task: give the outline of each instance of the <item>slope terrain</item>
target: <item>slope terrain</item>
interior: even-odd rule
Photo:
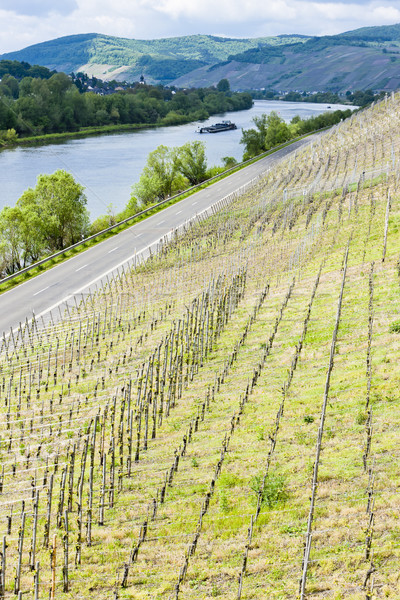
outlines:
[[[179,87],[204,87],[215,85],[223,78],[228,78],[232,89],[239,90],[268,88],[284,92],[296,90],[309,92],[328,91],[336,93],[343,93],[349,90],[362,90],[371,89],[375,91],[385,90],[390,91],[400,88],[400,53],[398,49],[382,54],[382,48],[349,46],[344,45],[331,48],[325,48],[314,54],[302,55],[289,48],[282,51],[282,56],[263,62],[253,62],[238,61],[234,58],[228,62],[210,67],[204,66],[174,80],[173,84]]]
[[[228,56],[265,44],[273,46],[308,39],[301,36],[283,36],[247,39],[234,39],[203,35],[198,35],[150,40],[140,40],[121,38],[93,33],[68,36],[34,45],[19,51],[1,55],[0,59],[18,60],[41,65],[67,73],[83,71],[106,80],[114,79],[119,80],[138,81],[141,74],[145,74],[147,83],[168,82],[183,74],[205,65],[211,65],[221,61],[227,60]]]
[[[6,599],[21,591],[25,597],[90,598],[284,599],[289,598],[335,599],[398,598],[400,594],[399,561],[399,432],[400,270],[399,253],[400,95],[393,96],[338,125],[239,193],[222,200],[217,208],[173,235],[145,264],[138,258],[101,288],[71,303],[65,314],[23,325],[1,345],[1,496],[0,527],[4,539],[0,568]]]
[[[365,28],[334,36],[328,36],[306,40],[302,43],[288,44],[276,47],[260,46],[236,55],[231,55],[228,60],[210,67],[204,66],[186,74],[174,81],[176,86],[201,86],[214,85],[222,78],[228,78],[233,89],[251,89],[268,88],[281,91],[297,90],[310,92],[317,91],[329,91],[340,93],[355,89],[396,90],[400,84],[399,72],[400,58],[400,26],[394,26]]]
[[[248,39],[235,39],[203,35],[197,35],[151,40],[134,40],[96,34],[84,34],[64,37],[32,46],[19,51],[2,55],[0,59],[25,61],[68,73],[82,71],[105,80],[138,81],[142,73],[148,83],[172,84],[181,87],[204,87],[215,85],[223,78],[229,78],[232,90],[241,90],[267,88],[282,92],[296,90],[309,92],[324,91],[343,93],[349,90],[396,90],[400,84],[399,68],[400,62],[400,25],[393,25],[358,29],[338,35],[309,38],[297,35],[288,35]]]

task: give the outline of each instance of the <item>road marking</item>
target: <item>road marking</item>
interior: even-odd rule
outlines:
[[[181,210],[177,212],[174,214],[178,215],[184,211]]]
[[[47,290],[50,286],[48,286],[39,291],[32,295],[35,296]]]
[[[156,225],[161,225],[161,224],[165,223],[165,220],[164,220],[160,222]]]
[[[76,270],[75,272],[77,272],[83,269],[88,266],[87,264],[77,269]]]
[[[107,253],[111,253],[118,249],[120,247],[116,247],[114,248]]]
[[[141,250],[122,260],[119,264],[112,267],[107,271],[103,273],[73,292],[68,294],[63,298],[54,303],[53,305],[45,309],[40,313],[38,315],[34,314],[34,317],[28,320],[28,324],[32,323],[33,319],[37,319],[47,314],[59,306],[67,302],[76,295],[80,294],[85,290],[90,289],[95,284],[114,271],[133,260],[140,254],[144,254],[148,249],[152,247],[156,248],[162,238],[154,241]],[[193,221],[206,212],[218,202],[214,202],[206,208],[197,213],[188,219],[188,223]],[[66,263],[60,263],[52,269],[54,271],[63,267]],[[47,275],[47,271],[37,276],[36,280]],[[70,261],[77,259],[79,255],[69,258]],[[34,295],[36,295],[49,288],[51,286],[48,286]],[[18,329],[16,325],[12,331],[16,333]],[[312,140],[308,139],[307,144],[302,145],[309,145]],[[8,339],[10,332],[4,335]],[[198,203],[197,200],[191,204],[194,205]],[[9,290],[6,294],[11,292],[13,290]],[[251,180],[245,183],[249,183]]]
[[[143,233],[139,233],[135,236],[138,237],[139,237],[143,235]]]

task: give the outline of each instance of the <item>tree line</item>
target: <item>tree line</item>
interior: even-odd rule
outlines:
[[[284,95],[272,90],[253,90],[249,91],[253,99],[275,100],[279,100],[291,102],[305,102],[320,103],[337,104],[344,103],[359,107],[364,107],[383,98],[386,92],[382,91],[375,94],[372,89],[363,90],[347,91],[344,97],[334,92],[329,91],[325,92],[316,92],[312,94],[304,92],[290,91]]]
[[[227,156],[221,159],[222,166],[208,166],[204,141],[188,142],[181,146],[177,147],[158,146],[155,150],[149,153],[146,164],[137,183],[133,185],[131,197],[123,211],[114,215],[111,205],[108,214],[101,216],[93,222],[89,231],[94,234],[114,224],[127,218],[148,207],[191,187],[199,184],[223,172],[238,163],[235,158]]]
[[[149,154],[146,165],[138,183],[132,187],[132,196],[121,213],[115,215],[111,205],[108,214],[99,217],[91,224],[83,186],[76,182],[71,174],[61,169],[50,175],[39,175],[36,186],[25,191],[19,199],[14,207],[4,207],[0,212],[0,278],[16,272],[46,256],[50,255],[133,215],[159,201],[208,179],[236,162],[232,157],[226,157],[222,160],[224,167],[208,167],[204,142],[196,141],[187,143],[180,147],[171,148],[160,146]]]
[[[278,114],[277,112],[273,111],[268,115],[264,114],[259,117],[254,117],[253,121],[256,127],[242,131],[241,143],[245,146],[243,161],[252,158],[278,145],[286,142],[297,137],[338,123],[351,115],[351,108],[344,111],[340,110],[324,113],[304,119],[301,119],[298,115],[293,118],[290,123],[286,123]]]
[[[3,75],[0,84],[0,138],[5,139],[7,134],[10,139],[12,129],[18,135],[26,136],[75,131],[85,127],[126,124],[175,124],[204,119],[215,113],[251,108],[252,99],[249,93],[234,93],[213,87],[182,90],[167,89],[162,86],[153,86],[138,84],[105,96],[91,92],[80,93],[77,87],[69,76],[63,73],[53,73],[49,78],[26,76],[19,78],[8,73]]]
[[[203,142],[193,141],[178,147],[171,148],[161,145],[150,153],[138,183],[132,186],[132,195],[123,211],[115,215],[111,207],[107,214],[90,223],[84,188],[74,180],[71,174],[60,170],[51,175],[39,175],[36,187],[26,190],[13,208],[5,207],[0,213],[0,277],[12,274],[45,256],[67,247],[91,234],[95,234],[113,224],[134,215],[142,209],[209,179],[237,163],[233,157],[222,157],[222,166],[208,166]],[[338,122],[351,115],[351,109],[344,111],[334,111],[303,120],[296,115],[288,125],[276,112],[253,118],[256,128],[243,130],[241,142],[245,147],[243,160],[253,157],[277,145],[298,136]]]

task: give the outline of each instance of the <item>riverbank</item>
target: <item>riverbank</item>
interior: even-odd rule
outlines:
[[[81,128],[77,131],[46,134],[26,137],[19,137],[11,142],[0,146],[0,151],[13,148],[20,146],[32,146],[50,144],[89,137],[108,134],[128,132],[151,129],[155,129],[159,127],[164,127],[188,124],[192,122],[196,122],[182,114],[180,119],[173,120],[165,118],[156,123],[139,123],[129,124],[109,125]]]
[[[86,135],[87,129],[80,133],[75,132],[68,139],[41,138],[36,145],[33,137],[24,145],[0,151],[0,210],[5,206],[13,207],[24,191],[36,185],[39,174],[51,174],[60,169],[70,172],[79,183],[84,186],[91,222],[107,213],[114,215],[124,210],[132,192],[132,185],[138,182],[147,160],[148,155],[159,146],[176,147],[201,139],[206,145],[207,165],[222,166],[222,157],[232,157],[240,163],[243,159],[242,130],[254,127],[254,118],[275,111],[288,122],[297,114],[303,119],[328,111],[347,108],[341,105],[328,109],[327,105],[282,102],[256,101],[251,109],[218,114],[201,124],[210,125],[223,119],[230,119],[239,129],[220,133],[216,136],[201,136],[196,132],[198,121],[181,125],[148,127],[136,126],[130,130],[116,130],[116,126],[108,127],[106,132],[103,128],[92,129],[93,135]]]
[[[131,132],[156,129],[163,127],[170,127],[200,122],[198,118],[194,120],[189,116],[176,114],[172,116],[167,116],[155,123],[142,123],[120,124],[104,125],[100,126],[82,127],[75,131],[69,131],[22,137],[17,137],[8,142],[3,141],[0,145],[0,150],[7,150],[18,147],[26,147],[62,143],[69,140],[89,138],[90,137],[110,134]],[[209,118],[217,115],[210,115]],[[316,104],[325,104],[323,103],[313,103]],[[245,111],[250,109],[241,109]]]
[[[317,132],[313,132],[289,141],[267,151],[258,156],[244,162],[238,164],[215,176],[210,179],[177,194],[156,204],[151,205],[138,213],[127,218],[105,229],[94,234],[70,247],[64,249],[53,255],[42,258],[39,262],[33,264],[25,268],[20,271],[0,280],[0,294],[4,293],[24,282],[31,278],[35,277],[80,253],[118,234],[145,219],[196,193],[250,165],[291,145],[301,139],[306,138]]]

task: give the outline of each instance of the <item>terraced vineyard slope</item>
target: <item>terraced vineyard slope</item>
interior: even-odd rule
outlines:
[[[360,599],[399,598],[399,432],[400,269],[399,256],[400,96],[394,96],[352,117],[278,165],[250,189],[220,203],[219,209],[179,231],[146,262],[136,259],[103,287],[70,305],[65,314],[26,324],[2,342],[0,385],[1,428],[0,519],[0,598],[195,599]]]

